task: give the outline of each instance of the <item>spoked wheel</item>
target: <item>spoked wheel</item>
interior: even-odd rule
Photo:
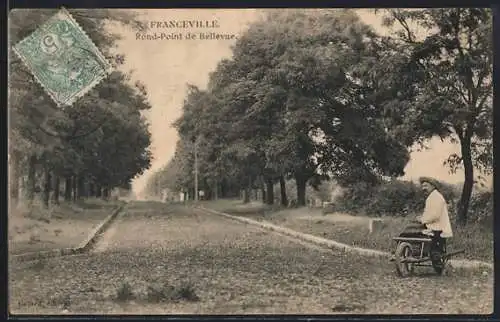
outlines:
[[[411,263],[405,261],[412,257],[412,248],[410,244],[406,242],[402,242],[398,244],[395,253],[395,261],[396,269],[398,273],[401,277],[406,277],[413,273],[414,267],[415,266]]]

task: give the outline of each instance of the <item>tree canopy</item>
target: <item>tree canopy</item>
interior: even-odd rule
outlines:
[[[297,183],[297,202],[304,205],[306,182],[315,185],[326,177],[352,178],[352,174],[345,171],[349,168],[363,174],[358,177],[373,181],[382,175],[395,176],[401,174],[409,157],[406,148],[383,126],[385,115],[376,112],[375,97],[380,89],[372,85],[359,82],[358,75],[361,70],[371,69],[368,58],[377,59],[373,55],[377,40],[376,34],[353,13],[347,10],[334,10],[303,12],[299,10],[275,11],[250,27],[234,46],[232,60],[222,60],[212,75],[206,91],[190,88],[184,107],[184,114],[175,124],[182,140],[193,141],[200,136],[207,158],[200,150],[202,162],[207,163],[202,172],[213,181],[220,180],[221,174],[237,176],[242,187],[249,188],[265,181],[270,188],[280,178],[293,178]]]
[[[190,85],[183,108],[183,114],[175,123],[180,139],[174,161],[160,171],[166,177],[175,172],[179,184],[176,188],[193,189],[192,183],[195,150],[204,189],[218,189],[232,180],[237,189],[259,188],[267,192],[266,202],[273,203],[273,186],[278,180],[283,191],[284,180],[296,180],[298,205],[304,205],[306,184],[316,187],[322,180],[333,179],[345,185],[361,181],[376,185],[384,178],[401,176],[409,159],[409,148],[434,136],[451,139],[461,144],[461,155],[451,155],[447,161],[451,171],[462,165],[465,170],[464,186],[459,207],[459,219],[465,222],[474,176],[474,167],[485,173],[492,172],[492,39],[491,10],[451,8],[447,9],[402,9],[380,10],[386,28],[395,28],[388,36],[379,34],[359,18],[354,10],[344,9],[299,10],[293,9],[268,11],[263,18],[250,25],[233,46],[231,59],[222,59],[211,74],[205,90]]]
[[[421,142],[425,139],[436,135],[442,138],[450,137],[452,141],[460,144],[461,154],[450,155],[446,162],[453,172],[462,165],[465,171],[464,185],[458,208],[458,217],[462,224],[466,222],[469,202],[474,182],[474,167],[484,174],[491,174],[493,158],[492,148],[493,114],[493,90],[492,86],[493,56],[492,13],[490,9],[480,8],[455,8],[445,9],[402,10],[398,9],[385,10],[385,24],[391,26],[396,24],[400,26],[400,32],[394,34],[393,39],[407,54],[404,72],[412,77],[413,87],[418,89],[414,97],[406,105],[406,109],[399,112],[407,120],[405,130],[407,139],[411,142]],[[425,36],[418,37],[416,29],[424,30]]]
[[[33,199],[37,173],[44,173],[44,204],[49,206],[49,193],[53,191],[53,202],[58,202],[61,177],[65,180],[65,199],[76,199],[88,196],[108,196],[110,190],[116,187],[130,187],[131,180],[150,166],[151,154],[149,150],[150,136],[148,125],[141,112],[150,108],[146,95],[146,88],[140,83],[133,83],[130,75],[125,74],[117,69],[89,92],[71,106],[59,109],[44,91],[21,61],[12,52],[12,46],[32,32],[55,13],[55,10],[33,9],[11,10],[9,29],[11,57],[9,79],[9,143],[10,167],[12,171],[11,190],[11,203],[15,203],[19,198],[19,178],[27,176],[26,195],[28,202]],[[134,16],[125,11],[101,9],[85,10],[71,9],[70,13],[104,54],[116,67],[124,63],[125,55],[111,55],[119,37],[108,32],[105,23],[110,20],[133,26],[138,26]]]

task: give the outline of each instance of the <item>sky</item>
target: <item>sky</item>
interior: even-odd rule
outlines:
[[[209,73],[214,70],[220,60],[231,56],[231,46],[235,40],[186,39],[188,33],[197,34],[201,30],[208,32],[208,28],[201,29],[191,28],[180,29],[162,27],[163,22],[175,20],[191,20],[206,21],[217,24],[218,28],[212,30],[218,33],[237,36],[243,33],[249,25],[261,15],[260,10],[252,9],[147,9],[138,11],[140,21],[150,26],[148,33],[152,36],[155,32],[159,39],[140,39],[148,37],[142,34],[138,36],[134,30],[115,25],[110,27],[115,32],[119,33],[122,38],[118,43],[117,51],[125,55],[127,62],[120,68],[126,72],[133,71],[133,80],[139,80],[145,84],[152,107],[145,115],[149,121],[152,138],[151,150],[154,158],[150,169],[134,180],[133,188],[136,193],[141,193],[150,175],[165,165],[174,154],[177,137],[177,131],[170,125],[181,115],[182,107],[188,83],[204,88],[207,84]],[[450,154],[459,152],[459,146],[448,141],[442,142],[438,139],[433,139],[428,144],[429,150],[411,153],[411,160],[406,166],[404,179],[414,180],[423,175],[430,176],[452,183],[463,182],[463,171],[451,175],[443,163]],[[357,10],[362,20],[380,32],[386,32],[381,25],[381,20],[370,9]]]

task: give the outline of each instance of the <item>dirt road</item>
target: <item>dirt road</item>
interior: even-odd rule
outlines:
[[[428,314],[432,313],[455,314],[490,313],[493,309],[493,278],[492,273],[457,271],[447,276],[434,276],[431,271],[421,271],[417,277],[402,279],[396,276],[390,263],[382,259],[362,257],[333,250],[324,250],[240,223],[184,207],[151,202],[131,202],[90,254],[53,259],[38,263],[25,263],[9,269],[10,304],[12,313],[125,314],[172,314],[179,313],[212,314],[278,313],[303,314]],[[192,295],[157,301],[151,294],[152,289],[166,289],[179,289]],[[119,302],[117,293],[127,282],[134,296]]]

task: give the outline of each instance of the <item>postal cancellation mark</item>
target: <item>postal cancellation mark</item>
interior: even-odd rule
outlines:
[[[15,52],[27,66],[35,78],[42,86],[58,106],[71,105],[80,97],[84,95],[104,78],[111,70],[111,66],[102,54],[73,18],[68,11],[63,8],[56,14],[31,34],[18,43],[14,48]]]

